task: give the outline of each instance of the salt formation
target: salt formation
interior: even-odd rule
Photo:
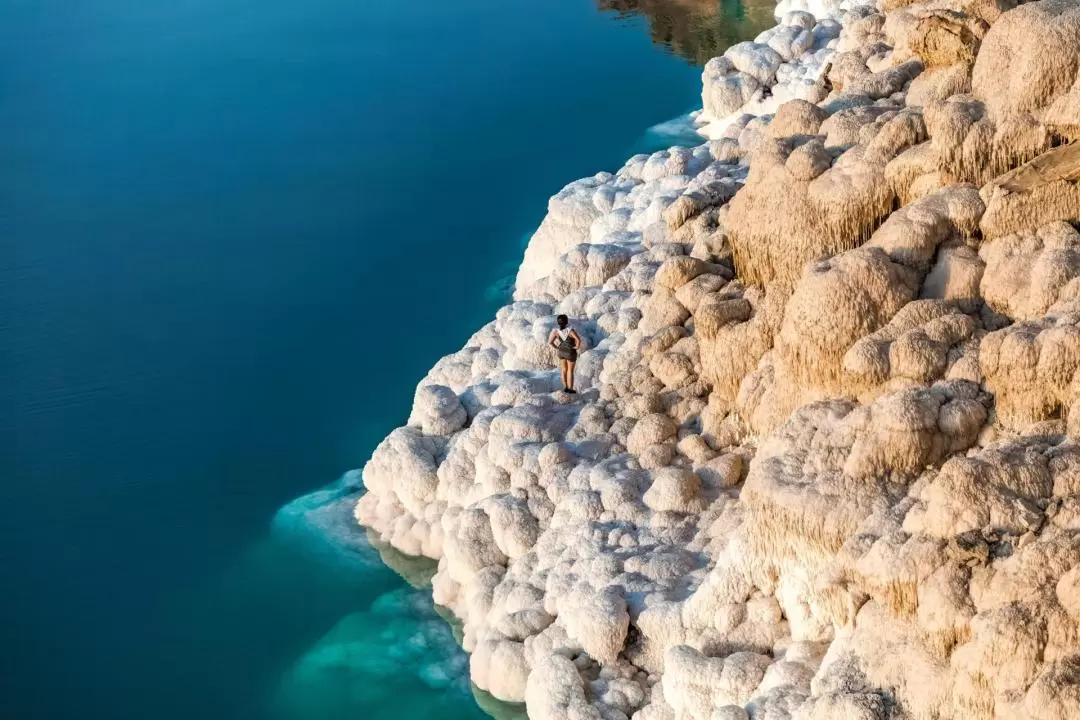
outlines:
[[[409,421],[381,443],[362,475],[368,492],[355,507],[358,520],[400,551],[438,560],[433,597],[462,620],[472,682],[504,701],[524,701],[533,720],[819,720],[1080,718],[1080,386],[1080,149],[1080,38],[1080,4],[1075,0],[881,0],[783,0],[777,27],[709,62],[703,73],[702,145],[632,157],[620,170],[573,182],[555,196],[524,257],[512,302],[421,382]],[[545,343],[558,312],[571,316],[586,344],[577,368],[579,396],[560,393],[553,351]]]

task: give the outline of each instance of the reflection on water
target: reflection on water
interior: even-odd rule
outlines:
[[[776,24],[773,13],[777,3],[772,0],[597,0],[599,10],[616,12],[619,17],[639,15],[647,18],[653,42],[697,65],[702,65],[734,44],[752,37]]]

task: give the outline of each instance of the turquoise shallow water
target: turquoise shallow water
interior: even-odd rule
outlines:
[[[10,0],[0,5],[0,588],[0,713],[4,718],[301,720],[417,716],[484,718],[464,677],[464,658],[425,595],[388,568],[347,519],[355,478],[306,496],[365,460],[380,438],[406,418],[414,384],[440,355],[457,348],[501,303],[528,233],[542,218],[547,197],[572,178],[617,166],[632,152],[673,139],[652,127],[694,107],[700,70],[650,39],[666,21],[662,4],[605,11],[586,0],[554,0],[539,5],[493,0],[169,0]],[[418,583],[425,568],[397,565]],[[708,26],[742,14],[728,6]]]

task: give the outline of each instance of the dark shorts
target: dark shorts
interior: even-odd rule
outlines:
[[[573,349],[559,349],[557,354],[560,359],[571,362],[575,362],[577,359],[577,351]]]

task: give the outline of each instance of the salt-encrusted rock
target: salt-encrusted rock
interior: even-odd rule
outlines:
[[[707,379],[715,396],[727,401],[734,400],[745,377],[754,371],[763,357],[770,349],[783,318],[786,298],[785,293],[754,287],[745,288],[733,283],[723,291],[702,301],[694,317],[695,329],[700,336],[703,377]]]
[[[767,556],[780,557],[801,545],[836,552],[875,508],[890,502],[890,494],[901,489],[894,484],[915,477],[924,467],[974,443],[987,412],[977,396],[969,399],[965,394],[978,392],[973,388],[943,386],[935,389],[905,391],[861,407],[835,401],[811,404],[797,411],[787,425],[759,449],[743,494],[751,512],[761,514],[755,538]],[[831,436],[837,451],[825,452],[815,448]],[[810,461],[813,472],[805,475],[801,468]],[[957,419],[941,422],[955,413]]]
[[[736,69],[733,62],[726,55],[708,61],[703,71],[703,92],[702,97],[704,110],[715,117],[724,117],[737,111],[751,100],[761,85],[760,81],[748,74],[740,72]]]
[[[468,415],[458,396],[449,387],[438,385],[426,385],[420,387],[417,391],[409,424],[417,426],[427,435],[450,435],[462,428],[468,420]]]
[[[736,653],[724,658],[708,658],[689,646],[677,646],[668,651],[663,679],[665,697],[671,702],[677,717],[710,717],[712,709],[732,705],[742,706],[750,700],[753,692],[763,677],[769,662],[767,657],[750,653]]]
[[[1072,88],[1080,68],[1080,8],[1069,0],[1043,0],[1023,5],[1002,15],[990,28],[982,42],[973,71],[973,93],[988,105],[992,113],[1000,117],[1019,112],[1039,112]]]
[[[1043,227],[1033,233],[1025,233],[1007,236],[983,245],[979,253],[986,266],[981,282],[981,294],[994,310],[1015,320],[1035,320],[1045,315],[1056,302],[1080,299],[1080,280],[1075,281],[1080,275],[1080,234],[1067,223],[1057,223]]]
[[[1080,635],[1080,448],[1080,307],[1076,223],[1080,222],[1080,85],[1075,2],[1040,0],[1014,8],[1011,0],[889,0],[883,3],[783,0],[778,25],[706,64],[700,125],[711,143],[634,156],[619,170],[572,183],[555,196],[527,251],[512,302],[421,381],[408,423],[381,442],[365,469],[356,518],[396,550],[438,560],[432,595],[461,619],[474,683],[502,700],[524,701],[533,720],[835,720],[1080,718],[1076,649]],[[549,337],[556,313],[568,314],[583,341],[576,368],[578,394],[563,393]]]
[[[572,248],[567,252],[560,256],[548,280],[548,292],[557,297],[563,297],[575,290],[591,286],[602,285],[606,280],[615,275],[630,262],[631,252],[625,247],[613,244],[591,244],[583,243]]]
[[[906,304],[886,326],[858,341],[844,356],[844,367],[852,376],[853,383],[857,383],[872,393],[885,383],[895,386],[901,378],[913,385],[928,384],[946,377],[951,358],[955,363],[962,355],[949,356],[952,348],[968,340],[977,329],[977,321],[944,302],[929,300],[921,300]]]
[[[1052,493],[1052,479],[1046,468],[1046,462],[1029,444],[1006,448],[1006,452],[1020,453],[1017,457],[1001,457],[997,450],[988,450],[973,458],[953,458],[921,494],[925,505],[919,524],[921,532],[941,538],[955,537],[990,526],[999,532],[1010,531],[1018,536],[1038,528],[1043,521],[1041,508],[1035,503]]]
[[[736,486],[742,480],[743,468],[743,461],[740,455],[729,453],[706,461],[695,470],[696,474],[705,482],[717,488],[727,488]]]
[[[589,704],[577,667],[567,658],[560,655],[547,655],[530,673],[527,685],[526,698],[527,705],[534,716],[556,720],[600,720],[601,716],[597,709]]]
[[[803,135],[816,135],[822,123],[827,117],[827,113],[819,107],[805,100],[792,100],[779,106],[773,119],[769,125],[767,131],[770,137],[779,138]]]
[[[493,539],[500,551],[511,559],[521,557],[530,551],[535,544],[539,533],[539,524],[528,505],[528,493],[520,490],[516,493],[508,493],[492,496],[486,508],[491,524]]]
[[[1080,219],[1080,144],[1075,143],[1050,150],[1024,164],[1005,173],[984,186],[980,192],[986,204],[986,211],[980,223],[984,238],[988,240],[1025,230],[1031,230],[1057,221],[1076,222]]]
[[[673,257],[666,261],[658,268],[655,281],[658,286],[676,290],[708,270],[708,266],[702,261],[692,257]]]
[[[675,352],[657,354],[650,363],[650,369],[655,377],[662,382],[667,389],[679,389],[693,382],[698,377],[691,357]]]
[[[660,413],[654,413],[644,417],[635,424],[628,438],[627,449],[632,453],[640,453],[650,446],[668,442],[674,439],[677,428],[670,418]]]
[[[1035,422],[1066,413],[1071,409],[1077,398],[1073,379],[1080,364],[1080,315],[1074,310],[1050,314],[1035,321],[1021,322],[988,334],[982,340],[979,351],[980,368],[986,379],[986,387],[995,394],[995,405],[999,422],[1018,431]]]
[[[864,96],[876,100],[889,98],[899,92],[923,71],[925,65],[919,60],[911,60],[900,65],[875,71],[864,61],[861,66],[855,65],[852,72],[842,80],[840,86],[843,91],[853,96]]]
[[[922,197],[897,211],[873,234],[867,245],[885,250],[892,260],[924,274],[930,266],[940,245],[950,241],[965,242],[977,232],[979,220],[984,212],[984,205],[976,189],[967,185],[954,185]]]
[[[518,703],[524,701],[527,682],[529,675],[529,668],[524,656],[524,647],[520,642],[491,640],[479,643],[473,650],[470,662],[471,679],[477,686],[485,688],[491,695],[505,702]]]
[[[905,98],[909,106],[925,107],[944,102],[952,96],[970,93],[971,69],[970,64],[958,62],[951,65],[927,68],[918,76],[912,80]]]
[[[924,281],[920,296],[925,299],[939,299],[956,302],[957,306],[966,309],[976,309],[981,301],[980,286],[985,269],[985,264],[975,249],[964,243],[946,243],[940,247],[936,258]]]
[[[760,83],[767,84],[771,81],[776,71],[783,62],[783,58],[773,49],[764,45],[748,41],[734,45],[727,50],[724,57],[728,58],[736,70],[751,76]]]
[[[526,249],[526,257],[515,283],[518,288],[527,288],[535,281],[549,274],[559,256],[573,245],[583,242],[588,238],[589,227],[601,212],[594,205],[592,200],[595,189],[606,180],[610,178],[609,174],[603,173],[591,178],[585,179],[569,185],[549,201],[548,214]]]
[[[743,380],[736,403],[744,418],[757,432],[768,432],[777,427],[792,410],[817,398],[841,392],[844,383],[843,356],[857,341],[884,325],[901,307],[916,296],[918,279],[911,270],[890,260],[880,248],[862,247],[810,266],[788,301],[769,361]],[[853,308],[866,308],[867,312],[853,312]],[[867,296],[873,294],[874,300],[868,302]]]
[[[730,705],[714,709],[709,720],[749,720],[749,715],[743,707],[736,705]]]
[[[894,196],[884,178],[884,164],[907,146],[920,141],[913,129],[907,137],[880,149],[853,148],[829,165],[830,156],[819,141],[766,140],[754,158],[753,171],[744,188],[731,203],[729,223],[735,263],[740,278],[747,282],[792,287],[808,262],[853,247],[888,211]]]
[[[957,181],[982,184],[1005,171],[1037,156],[1052,147],[1052,135],[1049,128],[1032,115],[1024,113],[994,116],[985,101],[970,95],[953,95],[941,101],[930,104],[922,110],[927,129],[940,168]]]
[[[672,467],[665,467],[654,472],[652,483],[642,498],[645,505],[655,512],[666,512],[687,513],[700,512],[703,508],[701,493],[701,479],[692,472]]]
[[[677,299],[673,291],[664,287],[658,287],[653,293],[644,309],[642,318],[638,327],[642,332],[651,333],[664,327],[684,324],[690,317],[690,312]]]
[[[708,296],[721,290],[726,286],[728,281],[723,275],[717,274],[700,275],[679,287],[675,294],[677,300],[693,315],[701,302]]]
[[[570,638],[577,642],[590,656],[603,663],[614,664],[624,645],[629,623],[626,601],[617,587],[608,585],[601,593],[573,591],[563,600],[557,602],[559,614]]]

